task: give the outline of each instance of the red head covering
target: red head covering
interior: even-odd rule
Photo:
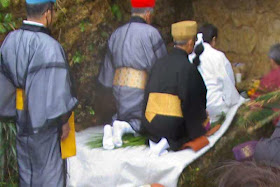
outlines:
[[[133,8],[153,8],[155,5],[155,1],[157,0],[131,0],[131,4]]]

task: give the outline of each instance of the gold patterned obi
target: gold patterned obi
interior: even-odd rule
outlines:
[[[181,101],[178,96],[170,94],[162,93],[150,93],[146,109],[145,114],[146,119],[150,122],[153,120],[156,115],[162,115],[166,116],[179,117],[183,118],[183,115],[181,107]]]
[[[146,72],[142,70],[132,69],[134,68],[122,67],[124,68],[120,68],[116,69],[114,79],[113,85],[118,86],[125,86],[133,88],[136,88],[144,90],[147,82],[147,78],[148,76]]]

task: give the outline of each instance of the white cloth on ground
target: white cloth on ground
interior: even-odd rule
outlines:
[[[67,187],[116,187],[136,187],[147,184],[159,183],[168,187],[176,187],[178,182],[179,177],[183,170],[187,166],[204,154],[219,140],[229,127],[240,105],[244,103],[245,99],[241,97],[240,98],[239,102],[229,110],[226,116],[226,119],[219,130],[213,135],[209,137],[209,145],[197,152],[195,152],[189,149],[176,152],[170,152],[160,157],[155,157],[150,154],[149,148],[145,146],[125,148],[107,151],[101,148],[99,149],[92,149],[86,145],[93,137],[95,135],[102,132],[103,127],[96,127],[90,128],[76,134],[77,150],[77,156],[68,159],[68,172]]]
[[[203,41],[204,51],[201,55],[200,58],[201,63],[198,69],[202,76],[204,81],[207,88],[207,110],[209,114],[211,122],[217,121],[222,112],[226,113],[232,106],[238,103],[240,96],[235,86],[235,82],[234,75],[231,64],[224,54],[224,53],[215,49],[209,44]],[[189,56],[189,60],[192,62],[195,57],[194,52]]]

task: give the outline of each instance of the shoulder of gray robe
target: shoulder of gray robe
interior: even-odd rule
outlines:
[[[104,86],[108,87],[112,87],[115,69],[121,67],[130,67],[135,69],[150,71],[156,60],[168,54],[167,52],[165,44],[158,30],[153,27],[149,25],[144,23],[130,22],[118,28],[111,36],[108,42],[108,48],[106,56],[103,64],[100,70],[98,79]]]
[[[73,84],[70,77],[69,69],[65,53],[61,45],[49,35],[42,32],[35,32],[21,29],[12,33],[12,37],[7,37],[7,41],[3,44],[1,49],[2,57],[2,63],[8,70],[14,87],[10,92],[8,89],[2,90],[1,88],[1,95],[11,95],[11,92],[15,93],[15,87],[23,88],[25,91],[25,106],[23,114],[18,111],[18,118],[19,130],[27,131],[21,128],[28,128],[28,134],[34,133],[49,126],[62,125],[56,123],[60,122],[59,118],[65,114],[67,114],[73,110],[77,103],[73,88]],[[0,105],[4,102],[14,106],[15,97],[13,94],[13,99],[8,100],[0,99]]]
[[[155,31],[151,32],[151,36],[150,36],[152,40],[153,46],[153,50],[155,54],[157,59],[156,60],[161,58],[167,55],[167,51],[165,43],[162,38],[162,37],[158,31],[158,30],[154,28],[154,30]]]
[[[275,130],[270,138],[260,140],[256,146],[254,157],[256,161],[264,163],[270,166],[276,167],[280,167],[280,120],[277,125]]]

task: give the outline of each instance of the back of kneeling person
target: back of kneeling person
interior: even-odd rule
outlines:
[[[167,56],[161,59],[154,65],[146,88],[144,101],[145,111],[145,115],[143,119],[143,125],[150,140],[150,148],[155,154],[160,155],[165,152],[168,147],[175,151],[180,150],[183,144],[191,140],[204,135],[206,131],[202,124],[207,119],[206,108],[206,96],[207,90],[202,78],[195,65],[191,64],[188,59],[188,55],[193,51],[195,39],[197,32],[197,23],[193,21],[184,21],[172,25],[172,35],[174,39],[175,46],[171,53]]]

